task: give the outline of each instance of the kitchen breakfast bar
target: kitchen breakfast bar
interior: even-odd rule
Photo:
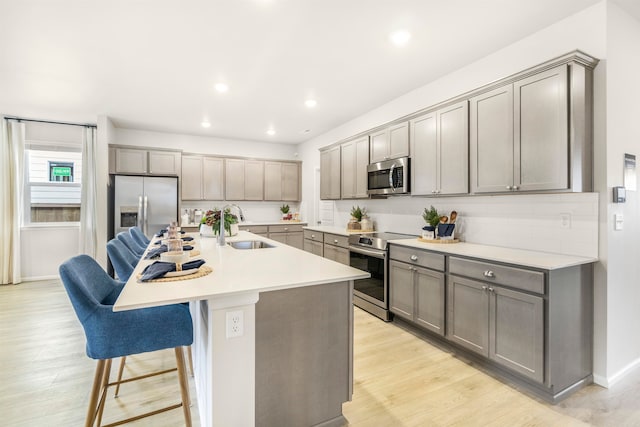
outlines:
[[[199,415],[202,426],[329,426],[343,424],[342,403],[351,399],[353,383],[353,280],[368,277],[367,273],[242,230],[238,235],[226,238],[228,243],[243,241],[262,241],[272,247],[240,249],[227,245],[218,247],[215,239],[194,235],[195,250],[201,252],[192,259],[202,258],[213,271],[203,277],[165,282],[138,282],[138,274],[153,261],[141,260],[113,307],[115,311],[189,302],[194,325],[194,341],[192,349]]]

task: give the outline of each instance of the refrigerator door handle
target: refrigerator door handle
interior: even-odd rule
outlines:
[[[145,194],[144,199],[144,216],[143,214],[144,222],[144,234],[147,235],[148,235],[148,198]]]
[[[137,221],[137,225],[142,231],[144,227],[143,220],[143,203],[142,196],[138,196],[138,206]]]

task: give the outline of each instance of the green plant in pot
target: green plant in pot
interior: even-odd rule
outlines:
[[[288,204],[283,204],[280,208],[280,210],[282,214],[282,218],[285,220],[290,220],[292,216],[289,212],[290,212],[290,208]]]
[[[433,237],[431,238],[435,238],[435,230],[438,225],[440,221],[440,216],[437,211],[432,205],[429,209],[425,208],[423,212],[422,216],[424,220],[428,225],[422,228],[428,233],[426,234],[431,233]]]
[[[366,208],[361,208],[358,206],[354,206],[356,207],[352,207],[352,209],[350,213],[352,217],[352,218],[356,219],[357,223],[361,221],[363,216],[366,215]]]
[[[214,208],[214,210],[208,210],[203,217],[200,224],[205,224],[211,226],[214,234],[219,234],[220,226],[220,209]],[[232,234],[231,229],[231,224],[237,224],[238,220],[237,216],[231,213],[230,208],[224,209],[224,228],[230,236]]]

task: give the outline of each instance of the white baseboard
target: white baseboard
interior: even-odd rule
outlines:
[[[54,280],[59,279],[59,275],[50,275],[48,276],[43,276],[23,277],[22,276],[21,281],[24,282],[40,281],[47,280]]]
[[[594,374],[594,383],[595,383],[606,388],[612,388],[615,384],[621,380],[633,371],[640,367],[640,357],[627,365],[614,374],[608,377],[603,376]]]

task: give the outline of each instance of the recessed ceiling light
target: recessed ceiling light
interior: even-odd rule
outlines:
[[[400,30],[394,32],[390,34],[390,38],[392,42],[398,46],[403,46],[407,44],[411,37],[411,35],[408,31],[404,30]]]
[[[211,126],[210,122],[207,121],[203,121],[201,124],[202,127],[205,128],[209,128]]]
[[[216,83],[214,87],[216,91],[221,92],[219,93],[224,93],[228,91],[228,85],[227,85],[223,83]]]
[[[306,107],[310,108],[314,108],[317,104],[317,101],[313,99],[309,99],[305,101],[305,103]]]
[[[270,129],[266,131],[267,134],[271,136],[274,135],[275,135],[276,132],[274,131],[276,130]]]

